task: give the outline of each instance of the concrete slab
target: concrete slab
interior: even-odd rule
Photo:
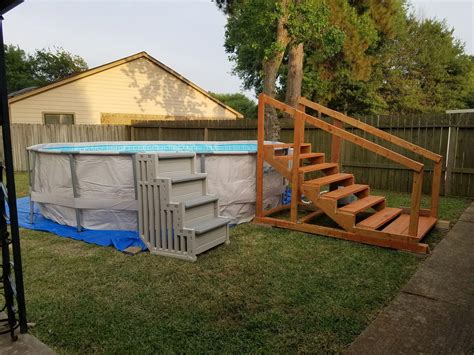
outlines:
[[[455,304],[466,305],[473,303],[474,291],[474,234],[471,233],[473,227],[470,223],[458,222],[445,239],[441,241],[430,257],[421,265],[418,271],[412,278],[404,288],[403,292],[414,294]]]
[[[467,208],[464,212],[465,213],[474,214],[474,204],[471,204],[471,206]]]
[[[461,306],[452,305],[444,302],[402,293],[394,301],[356,340],[348,350],[346,354],[456,354],[471,353],[474,349],[474,310]]]
[[[18,340],[12,341],[9,334],[0,335],[0,354],[31,355],[51,355],[56,353],[46,345],[33,336],[29,334],[18,334]]]
[[[474,223],[474,211],[471,213],[467,213],[465,212],[459,219],[459,221]]]
[[[438,245],[397,297],[355,341],[345,353],[351,354],[413,354],[417,353],[434,354],[474,354],[474,202],[448,234]]]

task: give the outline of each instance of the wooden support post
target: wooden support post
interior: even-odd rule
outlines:
[[[421,196],[423,180],[423,169],[419,172],[414,171],[413,176],[412,193],[410,211],[409,229],[408,234],[415,237],[417,236],[420,211],[421,200]]]
[[[337,135],[332,135],[331,146],[331,161],[334,163],[340,164],[341,154],[341,138],[336,136]],[[342,122],[336,119],[333,119],[333,125],[338,128],[343,128],[343,126]]]
[[[432,184],[431,201],[430,216],[433,217],[437,218],[438,216],[438,210],[440,190],[442,173],[442,164],[443,160],[440,161],[436,163],[435,163],[433,172],[432,177]]]
[[[208,128],[206,127],[205,126],[203,134],[204,138],[204,141],[208,141]]]
[[[256,217],[263,217],[263,182],[264,146],[264,139],[265,135],[264,128],[265,106],[265,98],[263,94],[260,94],[258,100],[258,141],[257,156],[256,179]]]
[[[296,111],[294,118],[294,141],[293,148],[292,177],[291,182],[292,186],[291,207],[291,221],[296,223],[298,219],[298,206],[301,199],[300,172],[299,173],[300,162],[301,142],[303,126],[304,126],[304,117],[301,111]]]

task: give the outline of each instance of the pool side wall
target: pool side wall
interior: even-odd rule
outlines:
[[[76,226],[79,220],[80,226],[87,229],[114,230],[137,230],[137,204],[132,154],[102,153],[85,153],[57,152],[53,154],[39,150],[30,149],[30,155],[32,174],[32,198],[38,202],[42,214],[47,218],[64,225]],[[234,154],[227,152],[215,154],[197,154],[197,170],[208,174],[208,185],[209,193],[219,196],[221,215],[231,218],[233,224],[247,222],[253,218],[255,211],[255,195],[256,153]],[[286,186],[281,176],[272,169],[267,169],[264,177],[265,187],[265,208],[277,207],[281,201],[281,196]]]

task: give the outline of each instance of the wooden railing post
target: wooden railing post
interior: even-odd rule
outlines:
[[[332,135],[331,144],[331,161],[334,163],[340,164],[341,154],[341,138],[334,135]],[[338,128],[342,129],[343,125],[343,123],[337,119],[333,119],[333,125]]]
[[[291,181],[292,186],[291,205],[291,221],[296,223],[298,219],[298,206],[301,199],[300,172],[299,173],[300,162],[300,158],[302,133],[304,125],[304,118],[303,114],[299,111],[297,111],[294,116],[294,132],[293,155]]]
[[[260,94],[258,98],[258,118],[257,155],[256,178],[256,217],[263,217],[263,183],[264,147],[264,140],[265,134],[264,130],[265,102],[265,98],[263,94]]]
[[[441,182],[442,174],[442,165],[443,161],[442,158],[439,162],[435,163],[432,178],[432,186],[431,199],[430,216],[433,217],[437,218],[438,214],[438,210],[440,191]]]
[[[305,142],[305,123],[303,119],[303,123],[301,133],[301,142]],[[302,112],[304,113],[306,108],[303,104],[299,103],[298,105],[297,103],[297,109]]]
[[[414,171],[413,176],[412,192],[410,214],[409,227],[408,234],[415,237],[417,236],[418,230],[419,216],[421,201],[421,197],[423,178],[423,169],[419,172]]]

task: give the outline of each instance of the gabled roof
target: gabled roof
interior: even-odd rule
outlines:
[[[81,79],[107,70],[132,61],[143,58],[148,60],[162,69],[196,90],[219,105],[235,114],[239,118],[243,118],[243,115],[234,109],[215,98],[206,91],[198,86],[175,71],[143,51],[133,55],[105,64],[67,77],[49,84],[24,92],[17,92],[10,95],[9,102],[11,104],[53,89]]]

